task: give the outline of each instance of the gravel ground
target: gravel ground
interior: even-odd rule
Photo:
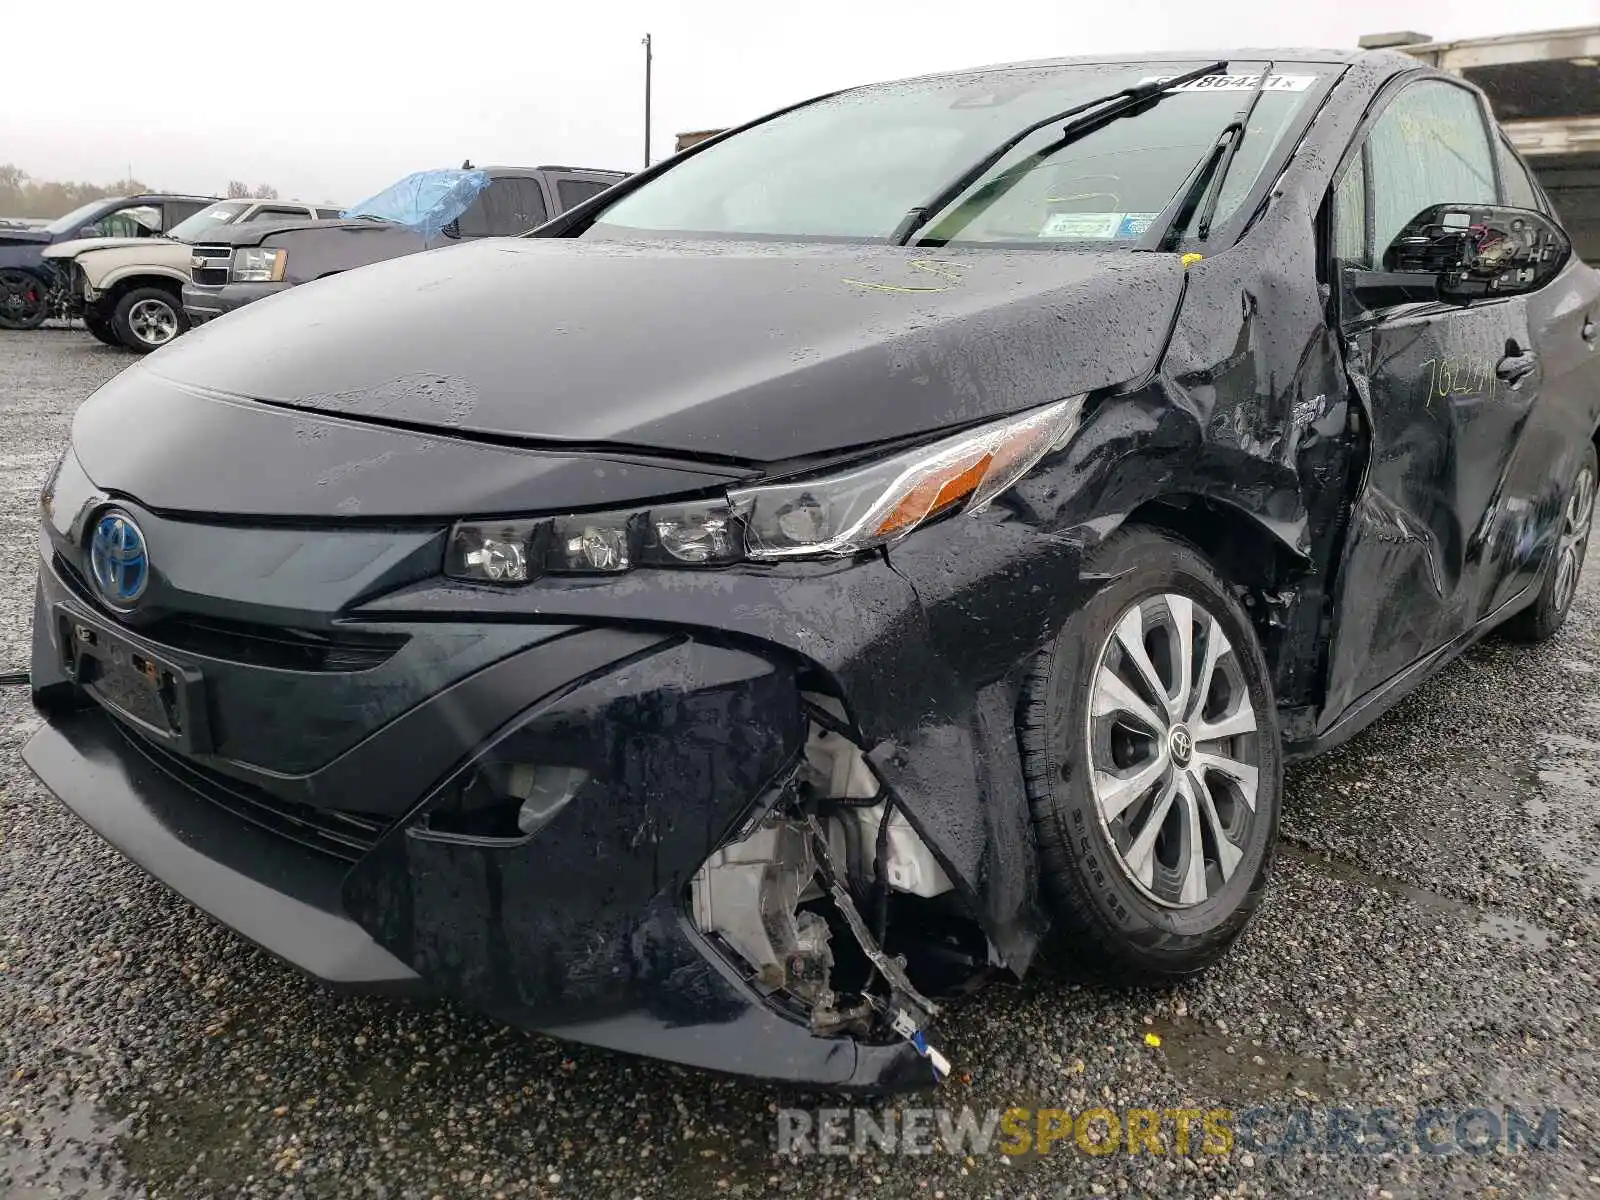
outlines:
[[[1020,987],[993,987],[955,1012],[943,1034],[958,1075],[936,1102],[969,1106],[1182,1107],[1322,1105],[1565,1108],[1558,1151],[1478,1156],[1287,1154],[1089,1157],[1065,1146],[1049,1156],[777,1157],[775,1108],[828,1102],[513,1033],[446,1004],[410,1005],[329,995],[212,924],[87,833],[32,780],[17,754],[37,722],[22,688],[0,689],[0,1195],[112,1197],[879,1196],[1600,1196],[1597,1031],[1600,991],[1600,590],[1591,568],[1563,635],[1537,650],[1487,642],[1352,744],[1290,776],[1282,855],[1265,910],[1229,958],[1204,978],[1167,993],[1102,991],[1051,962]],[[130,361],[78,331],[0,335],[0,671],[26,662],[37,493],[79,400]]]

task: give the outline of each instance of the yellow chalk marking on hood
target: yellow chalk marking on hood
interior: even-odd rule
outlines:
[[[952,285],[961,282],[962,277],[960,273],[939,260],[911,260],[909,268],[947,280],[947,284],[936,286],[906,286],[889,284],[844,277],[842,282],[875,291],[909,294],[941,293],[950,290]]]

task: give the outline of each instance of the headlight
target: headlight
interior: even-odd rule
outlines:
[[[636,565],[677,566],[721,566],[743,559],[743,541],[726,498],[661,505],[649,510],[583,514],[548,518],[461,522],[454,527],[447,552],[445,574],[456,578],[499,584],[521,584],[544,574],[618,574]]]
[[[814,479],[731,491],[729,500],[745,525],[746,556],[757,561],[821,555],[847,555],[893,542],[926,521],[961,507],[976,514],[1024,475],[1052,448],[1066,442],[1077,428],[1083,397],[1074,397],[840,474]]]
[[[979,512],[1029,471],[1047,452],[1065,443],[1077,428],[1083,397],[1074,397],[865,465],[826,476],[733,490],[726,497],[674,503],[647,509],[553,517],[463,521],[454,526],[446,554],[445,575],[474,582],[519,585],[545,574],[618,574],[638,565],[698,567],[805,557],[843,557],[893,542],[927,521],[960,510]]]
[[[236,282],[278,282],[284,278],[287,256],[286,250],[256,247],[236,249],[232,256],[231,279]]]

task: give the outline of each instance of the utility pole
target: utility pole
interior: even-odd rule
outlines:
[[[651,102],[652,72],[652,36],[647,33],[642,42],[645,53],[644,137],[644,167],[649,168],[651,159]]]

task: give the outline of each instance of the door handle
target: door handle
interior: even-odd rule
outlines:
[[[1496,375],[1502,381],[1508,384],[1515,390],[1523,379],[1534,372],[1537,367],[1537,356],[1533,351],[1522,353],[1509,353],[1496,365]]]

